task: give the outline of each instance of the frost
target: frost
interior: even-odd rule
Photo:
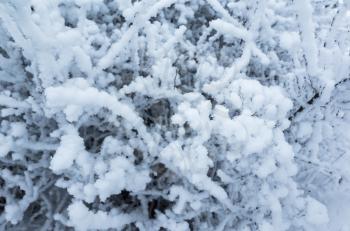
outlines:
[[[85,151],[84,146],[83,140],[77,133],[73,128],[67,128],[66,134],[61,137],[61,139],[60,146],[58,147],[56,152],[50,163],[50,168],[55,172],[59,172],[64,170],[72,166],[74,161],[76,160],[81,153]]]
[[[138,214],[131,215],[127,215],[120,213],[115,213],[114,211],[109,214],[105,212],[100,211],[96,213],[90,211],[86,208],[82,202],[77,201],[72,204],[68,207],[68,213],[70,218],[70,222],[77,230],[100,229],[120,228],[129,223],[133,221],[137,220]]]
[[[8,204],[10,205],[6,205],[5,210],[5,218],[11,222],[15,224],[20,221],[22,217],[21,210],[18,205],[12,204],[14,205]]]
[[[327,213],[327,209],[324,205],[312,198],[307,198],[307,204],[306,217],[307,221],[311,223],[316,225],[325,224],[329,222],[329,218]]]
[[[285,1],[267,0],[256,1],[192,0],[63,0],[41,1],[2,0],[0,4],[0,230],[119,230],[128,231],[193,230],[282,231],[345,230],[349,227],[350,151],[350,102],[350,75],[349,1],[326,0],[322,1],[306,0]]]
[[[138,172],[135,168],[132,163],[130,163],[127,159],[119,157],[115,159],[111,160],[110,169],[105,175],[96,181],[94,185],[101,199],[104,200],[109,196],[115,194],[120,194],[121,190],[126,189],[135,192],[145,189],[147,183],[150,182],[150,179],[147,171]],[[114,181],[118,184],[113,184]]]
[[[316,40],[314,36],[315,31],[312,16],[313,11],[312,6],[309,0],[304,1],[302,0],[295,1],[295,5],[297,12],[297,16],[301,33],[302,46],[304,50],[307,61],[307,67],[310,75],[315,76],[318,71],[317,67],[318,63],[318,59],[317,48]]]
[[[281,47],[287,50],[292,51],[294,47],[299,45],[300,41],[299,41],[300,39],[298,33],[294,32],[283,32],[280,36],[280,43]]]

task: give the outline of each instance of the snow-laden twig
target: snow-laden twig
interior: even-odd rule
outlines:
[[[303,51],[306,59],[307,64],[307,68],[310,75],[315,77],[319,73],[318,64],[318,55],[317,42],[315,38],[315,28],[313,18],[312,6],[309,0],[295,0],[294,2],[297,13],[297,18],[300,30],[302,42]]]
[[[169,6],[177,1],[178,0],[159,0],[161,1],[157,1],[154,5],[146,4],[148,5],[145,10],[145,12],[138,12],[138,13],[133,22],[132,25],[123,35],[116,43],[112,44],[112,45],[105,56],[101,58],[98,64],[98,68],[100,69],[104,69],[108,67],[113,63],[113,59],[117,56],[138,31],[144,27],[149,19],[157,14],[159,10],[163,8],[170,7]]]
[[[22,101],[22,102],[19,101],[11,97],[3,95],[0,95],[0,106],[3,106],[11,108],[15,108],[28,109],[30,108],[30,104],[27,103]]]

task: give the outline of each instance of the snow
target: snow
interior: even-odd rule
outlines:
[[[70,216],[70,222],[77,230],[100,229],[120,228],[129,223],[133,221],[137,220],[137,214],[132,215],[116,214],[109,214],[105,212],[100,211],[96,213],[89,211],[81,201],[76,201],[71,204],[68,208],[69,218]]]
[[[324,196],[323,200],[324,200],[327,207],[329,221],[328,224],[323,224],[318,226],[319,230],[325,231],[329,230],[333,230],[346,231],[350,229],[350,225],[348,221],[348,219],[350,215],[350,210],[348,206],[350,202],[350,198],[347,192],[339,192],[334,195],[335,194],[331,194],[323,195]]]
[[[267,231],[318,230],[345,231],[349,230],[350,148],[349,58],[350,47],[348,14],[350,2],[331,0],[317,1],[305,0],[288,1],[162,0],[64,0],[42,1],[2,0],[0,4],[0,230],[92,230],[168,230]]]
[[[303,122],[301,123],[300,123],[298,128],[297,137],[300,139],[306,140],[306,139],[310,138],[310,135],[311,137],[313,131],[312,124],[309,122]]]
[[[72,166],[74,161],[76,160],[79,155],[85,151],[84,146],[83,139],[78,135],[77,131],[70,127],[65,130],[66,134],[61,137],[60,146],[58,147],[56,152],[50,163],[50,167],[53,171],[58,173],[59,172],[64,170]]]
[[[65,108],[65,113],[68,121],[76,121],[83,112],[83,107],[95,107],[93,106],[110,108],[115,113],[122,116],[133,123],[138,120],[130,108],[126,105],[124,105],[119,102],[112,96],[105,92],[101,92],[97,89],[89,86],[88,82],[81,78],[77,78],[69,81],[63,86],[54,87],[50,87],[46,90],[46,94],[48,107],[55,108]],[[61,93],[64,91],[64,94]]]
[[[300,40],[299,36],[297,32],[283,32],[280,36],[280,46],[283,48],[287,50],[292,51],[294,47],[298,46],[300,42]]]
[[[6,219],[10,220],[13,224],[16,224],[22,217],[21,210],[18,205],[12,204],[8,204],[10,205],[6,205],[5,210],[5,215]]]
[[[16,123],[11,123],[11,130],[10,135],[14,137],[18,138],[26,136],[26,125],[23,123],[18,122]]]
[[[110,170],[108,171],[101,177],[95,182],[94,186],[101,199],[102,200],[106,200],[107,197],[114,194],[118,194],[124,189],[130,190],[134,192],[140,191],[145,189],[146,185],[150,180],[149,176],[147,171],[138,172],[128,160],[124,158],[119,157],[111,160]]]
[[[314,199],[310,197],[308,198],[307,199],[307,205],[306,216],[306,220],[312,224],[317,225],[323,224],[327,224],[329,222],[329,218],[327,212],[327,208],[322,204]]]
[[[5,136],[1,134],[0,135],[0,142],[2,145],[0,147],[0,155],[1,157],[5,157],[9,152],[11,149],[13,144],[11,143],[13,142],[11,138],[12,137]]]
[[[301,32],[301,42],[305,55],[307,62],[307,66],[309,74],[313,76],[317,75],[319,70],[317,69],[318,63],[318,54],[316,41],[314,33],[315,33],[315,27],[312,18],[313,11],[312,6],[309,0],[303,1],[305,0],[295,0],[295,7],[297,11],[297,18]]]
[[[241,29],[236,27],[230,23],[224,21],[220,19],[218,19],[210,22],[210,26],[214,28],[216,30],[225,35],[230,35],[234,37],[240,38],[245,40],[249,40],[250,39],[250,35],[248,31]]]

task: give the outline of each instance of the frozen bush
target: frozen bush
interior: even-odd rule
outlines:
[[[0,226],[2,230],[144,230],[231,230],[244,231],[349,230],[350,180],[349,100],[350,78],[349,1],[283,0],[85,0],[60,0],[40,1],[3,0],[0,5]]]

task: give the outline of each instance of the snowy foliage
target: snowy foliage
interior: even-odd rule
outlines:
[[[166,230],[308,231],[317,230],[350,231],[350,0],[104,0],[1,0],[0,7],[0,230],[7,230],[130,230],[151,231]]]

